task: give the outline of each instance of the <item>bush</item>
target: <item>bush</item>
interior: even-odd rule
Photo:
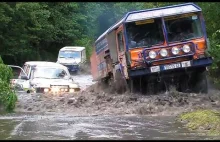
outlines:
[[[213,77],[215,83],[219,84],[220,82],[219,74],[220,72],[220,53],[219,55],[220,51],[220,44],[219,40],[220,36],[220,30],[217,30],[212,36],[210,40],[211,46],[210,52],[209,52],[212,57],[214,58],[213,63],[210,69],[211,77]]]
[[[92,54],[92,50],[93,46],[92,48],[93,42],[92,38],[86,37],[84,38],[83,38],[79,40],[76,41],[77,46],[82,46],[86,48],[86,53],[87,61],[89,61],[90,60],[91,52]]]
[[[16,97],[15,91],[10,88],[10,79],[11,79],[13,75],[12,73],[12,69],[3,63],[2,59],[1,58],[0,56],[0,103],[6,110],[11,111],[15,108],[15,104],[17,100],[17,95]]]

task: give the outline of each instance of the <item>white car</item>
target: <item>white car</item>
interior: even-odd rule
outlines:
[[[21,70],[20,74],[18,78],[19,79],[12,79],[11,82],[12,86],[19,86],[28,93],[30,92],[43,93],[59,94],[66,93],[71,93],[80,91],[80,88],[78,84],[74,82],[68,70],[68,68],[58,63],[41,61],[29,61],[31,62],[26,62],[22,68],[18,66],[11,65],[7,65],[13,68],[20,68]]]

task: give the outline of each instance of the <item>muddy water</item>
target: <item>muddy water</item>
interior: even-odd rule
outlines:
[[[79,83],[80,86],[83,91],[86,87],[87,87],[95,83],[96,82],[91,81],[93,80],[91,75],[85,74],[80,74],[78,75],[74,75],[72,76],[75,82]]]
[[[154,117],[140,116],[142,117],[134,116],[119,116],[115,117],[111,116],[102,116],[80,117],[76,117],[65,115],[51,115],[12,114],[0,116],[0,139],[18,139],[23,140],[34,139],[54,139],[52,140],[61,139],[81,139],[85,140],[92,139],[117,139],[121,140],[126,139],[184,139],[213,139],[213,137],[209,137],[201,136],[197,134],[190,132],[184,128],[181,127],[181,124],[175,122],[173,117]]]
[[[80,117],[63,114],[56,113],[52,115],[47,114],[25,113],[16,113],[12,114],[5,114],[0,115],[0,139],[18,139],[23,140],[34,139],[47,139],[45,140],[54,139],[81,139],[85,140],[90,139],[117,139],[121,140],[126,139],[179,139],[219,139],[214,137],[208,137],[201,134],[191,132],[184,128],[183,128],[181,124],[176,122],[174,116],[139,116],[135,115],[131,116],[92,116]],[[93,84],[91,75],[76,75],[78,76],[73,76],[74,80],[79,83],[82,90],[88,86]],[[28,101],[31,97],[31,95],[26,94],[17,96],[19,100],[26,100]]]

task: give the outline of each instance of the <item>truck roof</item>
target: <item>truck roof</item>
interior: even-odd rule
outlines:
[[[85,49],[85,47],[75,46],[66,46],[62,48],[61,47],[60,51],[67,50],[81,51]]]
[[[149,9],[143,10],[141,10],[129,12],[125,15],[124,14],[123,18],[113,25],[108,29],[101,35],[98,38],[95,42],[96,43],[100,40],[104,38],[106,34],[107,34],[119,27],[122,23],[126,23],[136,21],[149,19],[153,18],[157,18],[162,17],[175,15],[180,14],[188,13],[193,12],[197,12],[201,11],[201,8],[195,4],[193,3],[186,3],[182,4],[174,5],[162,7]]]
[[[58,63],[53,62],[41,61],[29,61],[24,63],[27,64],[31,66],[35,66],[35,65],[39,67],[56,67],[65,69],[68,68]]]

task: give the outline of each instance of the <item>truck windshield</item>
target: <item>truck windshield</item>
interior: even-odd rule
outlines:
[[[168,41],[171,42],[184,41],[196,38],[203,36],[201,26],[201,24],[198,16],[194,14],[193,16],[192,13],[190,17],[190,15],[181,15],[170,17],[165,18],[165,23],[168,34]]]
[[[53,79],[57,79],[64,78],[65,75],[66,77],[67,73],[66,74],[65,70],[56,68],[52,68],[38,67],[40,68],[36,68],[33,73],[34,77],[33,75],[33,78],[42,78]]]
[[[149,47],[153,45],[162,44],[164,41],[162,26],[162,22],[161,19],[149,19],[151,20],[139,21],[135,22],[127,23],[126,28],[126,30],[128,38],[128,44],[129,48],[142,47]]]
[[[60,51],[59,54],[59,58],[80,58],[80,52],[76,51]]]

